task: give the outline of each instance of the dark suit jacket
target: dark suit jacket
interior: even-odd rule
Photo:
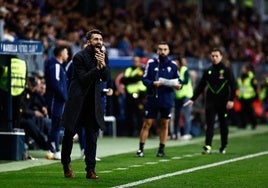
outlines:
[[[73,58],[73,76],[72,76],[68,93],[68,97],[62,118],[62,126],[66,129],[73,131],[79,126],[91,126],[98,127],[104,130],[105,126],[104,117],[103,111],[101,105],[101,93],[100,80],[107,81],[109,77],[108,59],[106,54],[106,65],[108,65],[100,70],[96,69],[97,62],[94,50],[87,46],[86,48],[77,53]]]

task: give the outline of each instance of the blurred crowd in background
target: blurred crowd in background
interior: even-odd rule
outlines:
[[[178,0],[124,0],[126,1],[112,0],[87,1],[85,0],[64,0],[57,2],[50,0],[0,0],[1,25],[4,29],[3,40],[15,41],[18,40],[43,40],[45,59],[49,58],[52,54],[53,47],[57,44],[64,44],[71,47],[73,54],[80,50],[83,42],[86,31],[92,28],[98,28],[103,31],[105,36],[104,40],[109,52],[110,57],[127,56],[137,55],[142,56],[149,56],[154,52],[155,46],[155,41],[165,40],[171,44],[172,54],[182,54],[187,57],[195,57],[201,59],[206,59],[209,49],[215,45],[223,47],[229,61],[249,61],[254,64],[262,64],[267,63],[268,51],[267,43],[268,37],[264,23],[259,14],[255,11],[252,1],[245,0],[237,1],[219,1],[215,2]]]

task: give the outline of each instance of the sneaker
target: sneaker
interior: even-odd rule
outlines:
[[[205,146],[203,146],[204,152],[203,150],[202,154],[211,154],[211,146],[207,145]]]
[[[179,139],[184,140],[188,140],[192,139],[192,135],[190,134],[186,134],[184,135]]]
[[[156,156],[159,157],[164,157],[165,155],[166,154],[162,151],[158,151]]]
[[[64,177],[67,178],[71,178],[75,177],[74,173],[70,167],[68,166],[66,167],[64,167]]]
[[[57,153],[56,151],[53,155],[54,160],[61,160],[61,152],[59,150]]]
[[[219,150],[219,153],[222,154],[226,154],[226,150],[225,147],[221,147]]]
[[[50,151],[48,151],[45,156],[47,158],[45,159],[52,160],[54,159],[54,154]]]
[[[97,161],[101,161],[101,159],[97,157],[95,157],[96,162]]]
[[[136,152],[136,156],[139,157],[144,157],[144,154],[142,150],[139,150]]]

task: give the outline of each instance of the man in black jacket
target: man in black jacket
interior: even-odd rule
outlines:
[[[20,106],[20,126],[24,129],[26,136],[26,142],[28,145],[29,149],[34,149],[35,143],[41,149],[45,150],[49,150],[49,147],[52,147],[52,143],[48,141],[49,134],[51,129],[51,121],[48,117],[48,115],[45,98],[40,92],[41,79],[37,77],[29,77],[27,80],[27,87],[23,95]],[[33,143],[31,140],[32,138],[34,141]],[[46,156],[48,159],[48,152]],[[54,158],[51,155],[50,158]]]
[[[192,105],[193,103],[203,91],[207,88],[206,97],[206,105],[205,109],[206,125],[207,125],[206,132],[205,146],[202,148],[204,149],[203,154],[207,154],[211,153],[211,149],[214,132],[214,127],[216,116],[217,114],[219,120],[221,140],[221,146],[219,152],[223,154],[226,152],[226,148],[228,140],[228,133],[227,114],[229,109],[233,108],[236,88],[236,82],[232,70],[228,67],[226,67],[222,61],[223,56],[222,51],[218,48],[213,48],[210,53],[210,57],[212,62],[212,66],[205,70],[201,79],[199,83],[195,89],[193,97],[187,102],[183,105]]]
[[[105,125],[103,112],[101,104],[101,92],[100,81],[107,81],[109,77],[108,56],[100,50],[103,44],[103,39],[101,31],[94,29],[86,33],[87,43],[87,47],[76,54],[73,58],[73,74],[70,83],[68,97],[62,119],[62,125],[64,128],[64,135],[62,143],[62,157],[61,161],[64,171],[64,175],[67,179],[75,176],[70,166],[71,160],[71,154],[73,143],[73,137],[81,125],[85,126],[86,138],[85,158],[86,168],[86,178],[91,179],[96,179],[100,178],[95,173],[97,141],[99,130],[99,128],[104,129]]]

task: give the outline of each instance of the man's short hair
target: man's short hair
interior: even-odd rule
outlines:
[[[159,41],[157,45],[168,45],[169,46],[168,42],[164,41],[160,41],[160,43]]]
[[[223,54],[223,50],[222,52],[221,48],[217,47],[215,47],[211,49],[210,52],[210,53],[215,52],[219,52],[222,56]]]
[[[93,29],[89,31],[86,33],[86,39],[89,40],[90,40],[90,39],[93,33],[94,34],[100,34],[102,37],[102,32],[100,30],[96,29]]]
[[[177,60],[178,61],[181,66],[182,64],[182,58],[184,58],[183,55],[179,54],[177,54],[173,56],[173,60]]]
[[[67,46],[63,45],[58,45],[54,48],[53,52],[55,57],[57,57],[59,54],[60,56],[60,54],[64,49],[68,49]]]

